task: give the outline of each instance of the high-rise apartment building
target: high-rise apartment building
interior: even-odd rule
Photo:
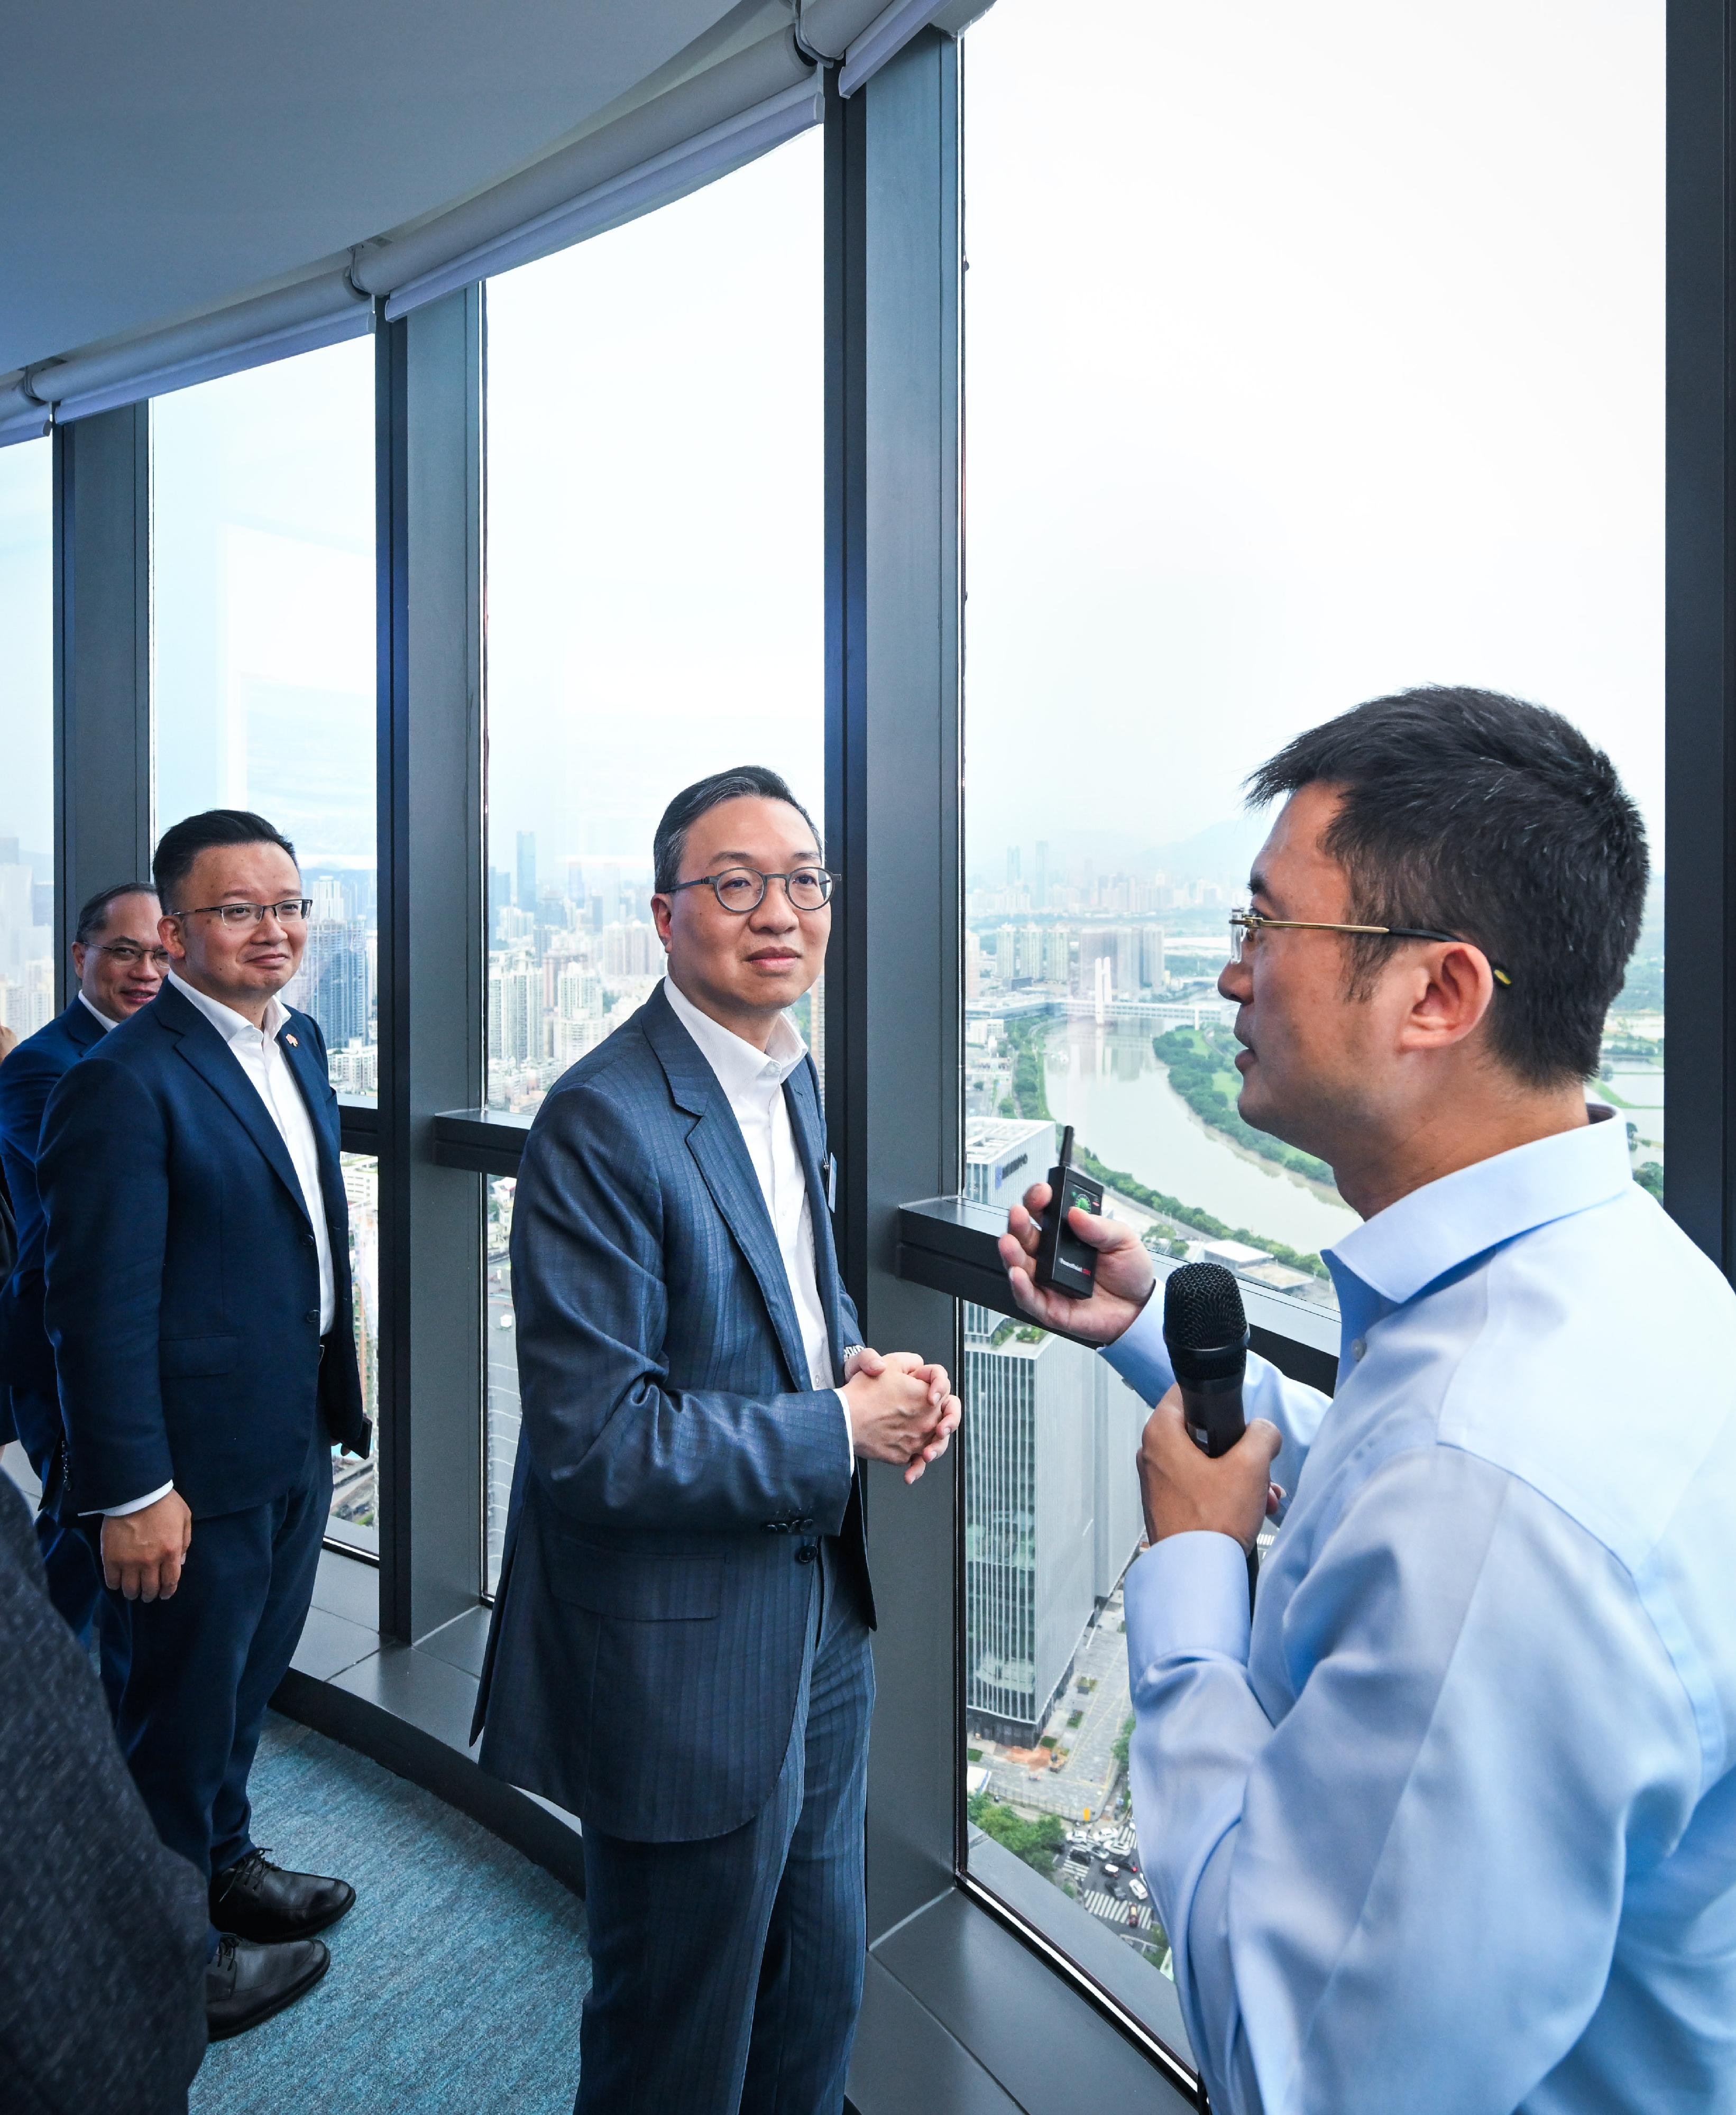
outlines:
[[[1166,983],[1164,929],[1160,927],[1147,925],[1140,929],[1139,983],[1151,992],[1161,992]]]
[[[964,1308],[967,1613],[966,1704],[973,1730],[1016,1746],[1035,1746],[1095,1608],[1112,1593],[1139,1542],[1141,1522],[1133,1458],[1146,1408],[1108,1365],[1085,1348],[967,1304]],[[966,1192],[974,1201],[1003,1208],[1045,1174],[1056,1151],[1053,1122],[987,1118],[970,1122],[966,1135]]]
[[[535,913],[537,899],[537,866],[535,836],[534,832],[521,830],[517,834],[516,902],[520,909]]]

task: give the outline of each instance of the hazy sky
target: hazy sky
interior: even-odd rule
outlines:
[[[0,449],[0,730],[3,730],[3,768],[0,768],[0,837],[17,837],[23,852],[53,856],[53,615],[51,443],[41,439]]]
[[[998,875],[1009,840],[1129,856],[1233,814],[1245,771],[1297,729],[1380,690],[1427,680],[1483,682],[1558,705],[1610,748],[1658,832],[1662,779],[1663,0],[1343,0],[1303,12],[1275,1],[1098,0],[1089,36],[1057,34],[1058,0],[1001,0],[967,37],[968,826],[972,868]],[[823,720],[821,154],[817,132],[666,210],[489,286],[489,671],[494,864],[512,866],[515,831],[535,828],[547,879],[564,853],[639,858],[663,801],[700,773],[748,758],[774,763],[819,804]],[[364,341],[160,400],[155,412],[159,816],[217,796],[278,802],[305,832],[329,814],[309,854],[366,861],[373,773],[371,346]],[[8,770],[0,776],[0,833],[46,840],[48,806],[46,446],[0,450],[0,600]]]
[[[1659,837],[1662,798],[1663,0],[1342,0],[1301,11],[1284,0],[1203,7],[1168,0],[1098,0],[1088,36],[1057,34],[1055,0],[1001,0],[966,38],[968,442],[967,787],[972,869],[998,876],[1009,838],[1178,840],[1234,811],[1241,776],[1294,732],[1368,695],[1419,681],[1472,681],[1555,705],[1611,750]]]
[[[512,867],[516,829],[535,828],[544,879],[558,880],[562,855],[625,856],[649,865],[650,833],[668,798],[694,778],[737,762],[769,763],[821,815],[824,735],[822,159],[817,131],[659,213],[490,282],[488,290],[489,787],[494,865]]]

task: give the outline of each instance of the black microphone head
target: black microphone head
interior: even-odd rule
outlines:
[[[1201,1351],[1245,1342],[1248,1328],[1238,1282],[1230,1270],[1218,1264],[1201,1262],[1183,1264],[1169,1275],[1164,1289],[1164,1335],[1172,1347]]]

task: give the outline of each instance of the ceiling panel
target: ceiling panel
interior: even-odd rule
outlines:
[[[310,0],[267,7],[255,0],[175,0],[146,8],[130,0],[56,0],[55,7],[9,10],[0,101],[0,372],[209,307],[431,211],[499,177],[580,126],[730,14],[724,0]]]

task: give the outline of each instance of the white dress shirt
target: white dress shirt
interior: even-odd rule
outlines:
[[[829,1333],[818,1291],[811,1203],[783,1088],[806,1057],[806,1046],[785,1016],[779,1016],[764,1052],[724,1027],[693,1004],[666,975],[663,988],[671,1008],[696,1042],[724,1091],[748,1150],[774,1232],[797,1313],[812,1388],[824,1389],[835,1385]],[[838,1390],[847,1430],[851,1430],[847,1401]]]
[[[1144,1870],[1173,1948],[1177,1991],[1215,2109],[1233,2115],[1588,2115],[1636,2108],[1729,2114],[1736,2097],[1736,1608],[1729,1558],[1736,1510],[1736,1298],[1719,1272],[1633,1181],[1619,1118],[1537,1140],[1430,1183],[1372,1218],[1325,1254],[1339,1296],[1343,1351],[1331,1402],[1250,1357],[1244,1405],[1284,1434],[1274,1478],[1293,1493],[1261,1574],[1251,1635],[1243,1553],[1229,1537],[1201,1531],[1169,1537],[1136,1562],[1124,1596],[1133,1704],[1130,1778]],[[1173,1379],[1155,1299],[1108,1356],[1138,1392],[1155,1401]]]
[[[96,1021],[105,1034],[117,1024],[95,1006],[80,988],[77,995],[80,1002]]]
[[[288,1012],[275,996],[268,1003],[263,1030],[239,1012],[201,993],[170,970],[168,979],[223,1038],[270,1116],[289,1154],[315,1237],[319,1280],[319,1329],[322,1337],[330,1332],[335,1318],[335,1281],[328,1225],[320,1185],[318,1149],[312,1117],[278,1038],[288,1020]],[[104,1511],[112,1516],[138,1512],[167,1494],[172,1486],[170,1483],[139,1499]]]

